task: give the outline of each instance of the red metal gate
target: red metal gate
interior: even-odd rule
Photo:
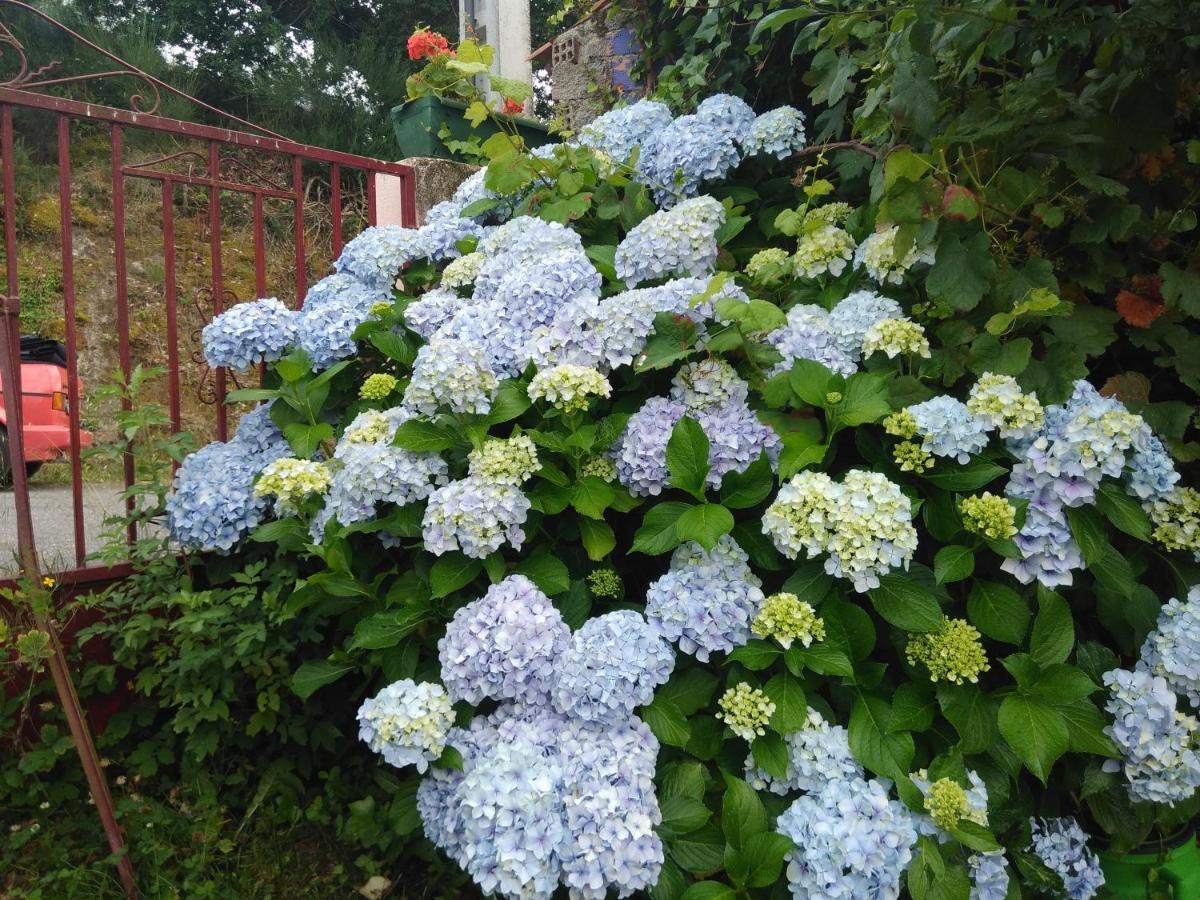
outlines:
[[[303,302],[310,275],[306,212],[312,218],[315,204],[329,222],[328,253],[321,260],[334,260],[342,248],[355,193],[366,224],[376,224],[376,184],[381,175],[400,180],[402,225],[415,225],[413,173],[407,166],[301,144],[222,113],[238,130],[184,121],[156,114],[163,94],[185,98],[211,113],[219,112],[116,57],[37,10],[16,0],[0,0],[0,49],[16,55],[18,72],[0,84],[0,154],[2,158],[3,234],[11,347],[0,346],[0,366],[19,359],[16,341],[21,313],[21,251],[18,222],[21,218],[18,150],[23,124],[43,132],[52,121],[56,140],[57,187],[61,259],[62,339],[67,351],[68,385],[71,547],[64,562],[43,561],[43,568],[58,569],[63,581],[109,578],[118,572],[89,564],[90,545],[85,520],[79,385],[80,318],[78,307],[76,265],[82,258],[76,244],[71,155],[78,131],[106,129],[111,189],[111,258],[103,263],[111,277],[119,369],[126,382],[138,361],[131,338],[126,202],[132,183],[156,183],[160,191],[162,317],[149,325],[165,343],[169,413],[173,430],[184,430],[182,364],[199,355],[196,347],[185,357],[184,337],[196,343],[197,328],[181,336],[177,233],[177,191],[192,189],[207,197],[207,283],[191,297],[206,319],[239,299],[229,288],[223,264],[228,250],[223,233],[223,207],[237,197],[249,199],[255,296],[290,294],[297,306]],[[117,66],[111,71],[56,77],[54,62],[32,69],[7,14],[15,12],[45,21]],[[134,95],[129,111],[48,94],[47,90],[112,78],[134,78],[151,93],[151,102]],[[291,204],[292,279],[288,285],[268,283],[266,204]],[[22,528],[22,507],[29,508],[30,491],[23,465],[12,466],[16,534],[0,535],[2,553],[36,544],[32,526]],[[230,374],[218,369],[201,387],[211,408],[215,437],[224,441],[229,431],[225,394]],[[8,426],[12,459],[21,460],[20,404],[10,403]],[[122,464],[125,488],[134,483],[134,460],[127,451]],[[138,135],[152,135],[160,144],[143,153],[133,146]],[[135,526],[129,526],[127,540],[136,540]],[[19,380],[20,364],[10,365]]]

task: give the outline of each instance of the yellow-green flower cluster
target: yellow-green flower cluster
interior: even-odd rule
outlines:
[[[360,388],[359,394],[360,398],[371,401],[378,401],[386,399],[394,390],[398,384],[398,380],[395,376],[385,373],[375,373],[366,378]]]
[[[770,284],[777,283],[791,274],[791,259],[787,251],[780,248],[767,248],[754,254],[746,264],[745,269],[746,274],[752,281],[762,284]]]
[[[7,640],[9,631],[9,627],[6,621],[0,618],[0,646],[3,646]]]
[[[863,357],[868,357],[876,352],[884,352],[890,359],[902,354],[918,355],[926,358],[930,357],[930,346],[924,330],[921,325],[907,318],[888,318],[873,323],[866,331],[863,341]]]
[[[392,426],[391,420],[383,412],[374,412],[361,415],[356,418],[357,427],[348,429],[343,436],[343,441],[347,443],[377,443],[385,439]]]
[[[530,477],[540,466],[535,445],[527,435],[520,434],[507,439],[489,439],[480,447],[471,451],[468,458],[470,474],[495,484],[520,485]]]
[[[910,440],[916,436],[918,428],[916,420],[912,413],[905,409],[888,415],[883,421],[884,430],[890,435],[906,440]]]
[[[599,568],[589,573],[586,579],[590,590],[594,596],[603,598],[618,599],[624,594],[623,583],[618,573],[613,568]]]
[[[1154,525],[1153,539],[1167,550],[1182,550],[1200,554],[1200,492],[1190,487],[1177,487],[1164,497],[1146,504],[1146,508]]]
[[[832,202],[819,207],[815,207],[807,211],[804,218],[804,224],[818,223],[840,225],[852,214],[854,208],[847,202]]]
[[[1017,531],[1015,521],[1016,509],[1006,497],[995,495],[989,492],[965,497],[959,502],[959,509],[965,530],[992,540],[1006,540],[1014,536]]]
[[[935,825],[948,831],[955,829],[969,811],[969,802],[965,789],[951,778],[942,778],[931,784],[925,796],[924,805]]]
[[[545,400],[568,413],[583,412],[589,407],[591,397],[608,397],[611,393],[611,386],[603,374],[595,368],[569,363],[538,371],[532,379],[528,389],[528,395],[533,400]]]
[[[618,473],[615,463],[607,456],[598,454],[591,457],[582,464],[579,470],[580,477],[594,476],[611,483],[616,480]]]
[[[391,311],[395,307],[392,302],[379,301],[372,304],[368,311],[370,317],[377,318]]]
[[[1035,394],[1025,394],[1012,376],[985,372],[971,389],[966,405],[969,412],[988,421],[992,427],[999,428],[1002,437],[1018,436],[1031,434],[1042,425],[1044,417],[1043,407]]]
[[[717,713],[717,718],[724,722],[737,735],[748,741],[753,741],[755,737],[765,735],[765,727],[777,707],[762,690],[743,682],[725,692],[719,701],[721,711]]]
[[[260,496],[271,496],[275,498],[277,512],[281,514],[293,514],[298,511],[300,502],[308,496],[324,494],[329,488],[332,478],[327,467],[321,462],[288,457],[273,461],[263,469],[254,487],[254,492]]]
[[[835,277],[840,276],[854,255],[856,245],[851,235],[843,229],[832,224],[820,224],[810,229],[806,228],[799,238],[796,252],[792,258],[792,270],[797,277],[815,278],[827,273]]]
[[[481,252],[472,252],[459,257],[451,261],[442,272],[441,286],[447,288],[465,287],[474,283],[486,259],[486,255]]]
[[[756,635],[763,638],[773,638],[786,650],[794,641],[798,641],[808,648],[814,640],[824,640],[825,628],[823,620],[817,616],[813,607],[792,593],[781,592],[769,596],[764,600],[759,614],[753,622],[751,628]]]
[[[915,442],[906,440],[897,444],[893,450],[893,456],[896,463],[902,471],[922,474],[932,467],[934,460],[933,455],[924,449],[922,445]]]
[[[980,632],[965,620],[946,618],[941,629],[935,632],[910,635],[906,650],[906,656],[910,665],[923,664],[928,671],[932,681],[948,681],[958,684],[977,682],[979,675],[989,670],[986,654],[982,646]]]

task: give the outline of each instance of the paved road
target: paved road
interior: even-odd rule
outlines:
[[[30,497],[34,521],[35,539],[44,571],[53,571],[74,566],[73,508],[70,485],[61,484],[32,484]],[[120,484],[85,484],[83,492],[85,550],[89,553],[101,547],[104,517],[120,512]],[[16,528],[13,495],[11,489],[0,492],[0,578],[16,572]]]

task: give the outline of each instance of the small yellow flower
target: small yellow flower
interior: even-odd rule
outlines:
[[[42,579],[42,584],[44,588],[48,589],[52,589],[56,586],[57,582],[53,577],[49,576],[44,576]]]

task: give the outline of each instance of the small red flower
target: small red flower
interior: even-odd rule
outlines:
[[[518,115],[524,112],[525,106],[524,102],[519,103],[511,98],[505,98],[502,112],[507,115]]]
[[[407,42],[407,50],[410,60],[419,60],[451,53],[447,38],[442,34],[423,28],[415,30]]]
[[[1165,312],[1165,306],[1132,291],[1122,290],[1116,296],[1116,309],[1124,321],[1132,326],[1145,328],[1150,326],[1157,318]]]

